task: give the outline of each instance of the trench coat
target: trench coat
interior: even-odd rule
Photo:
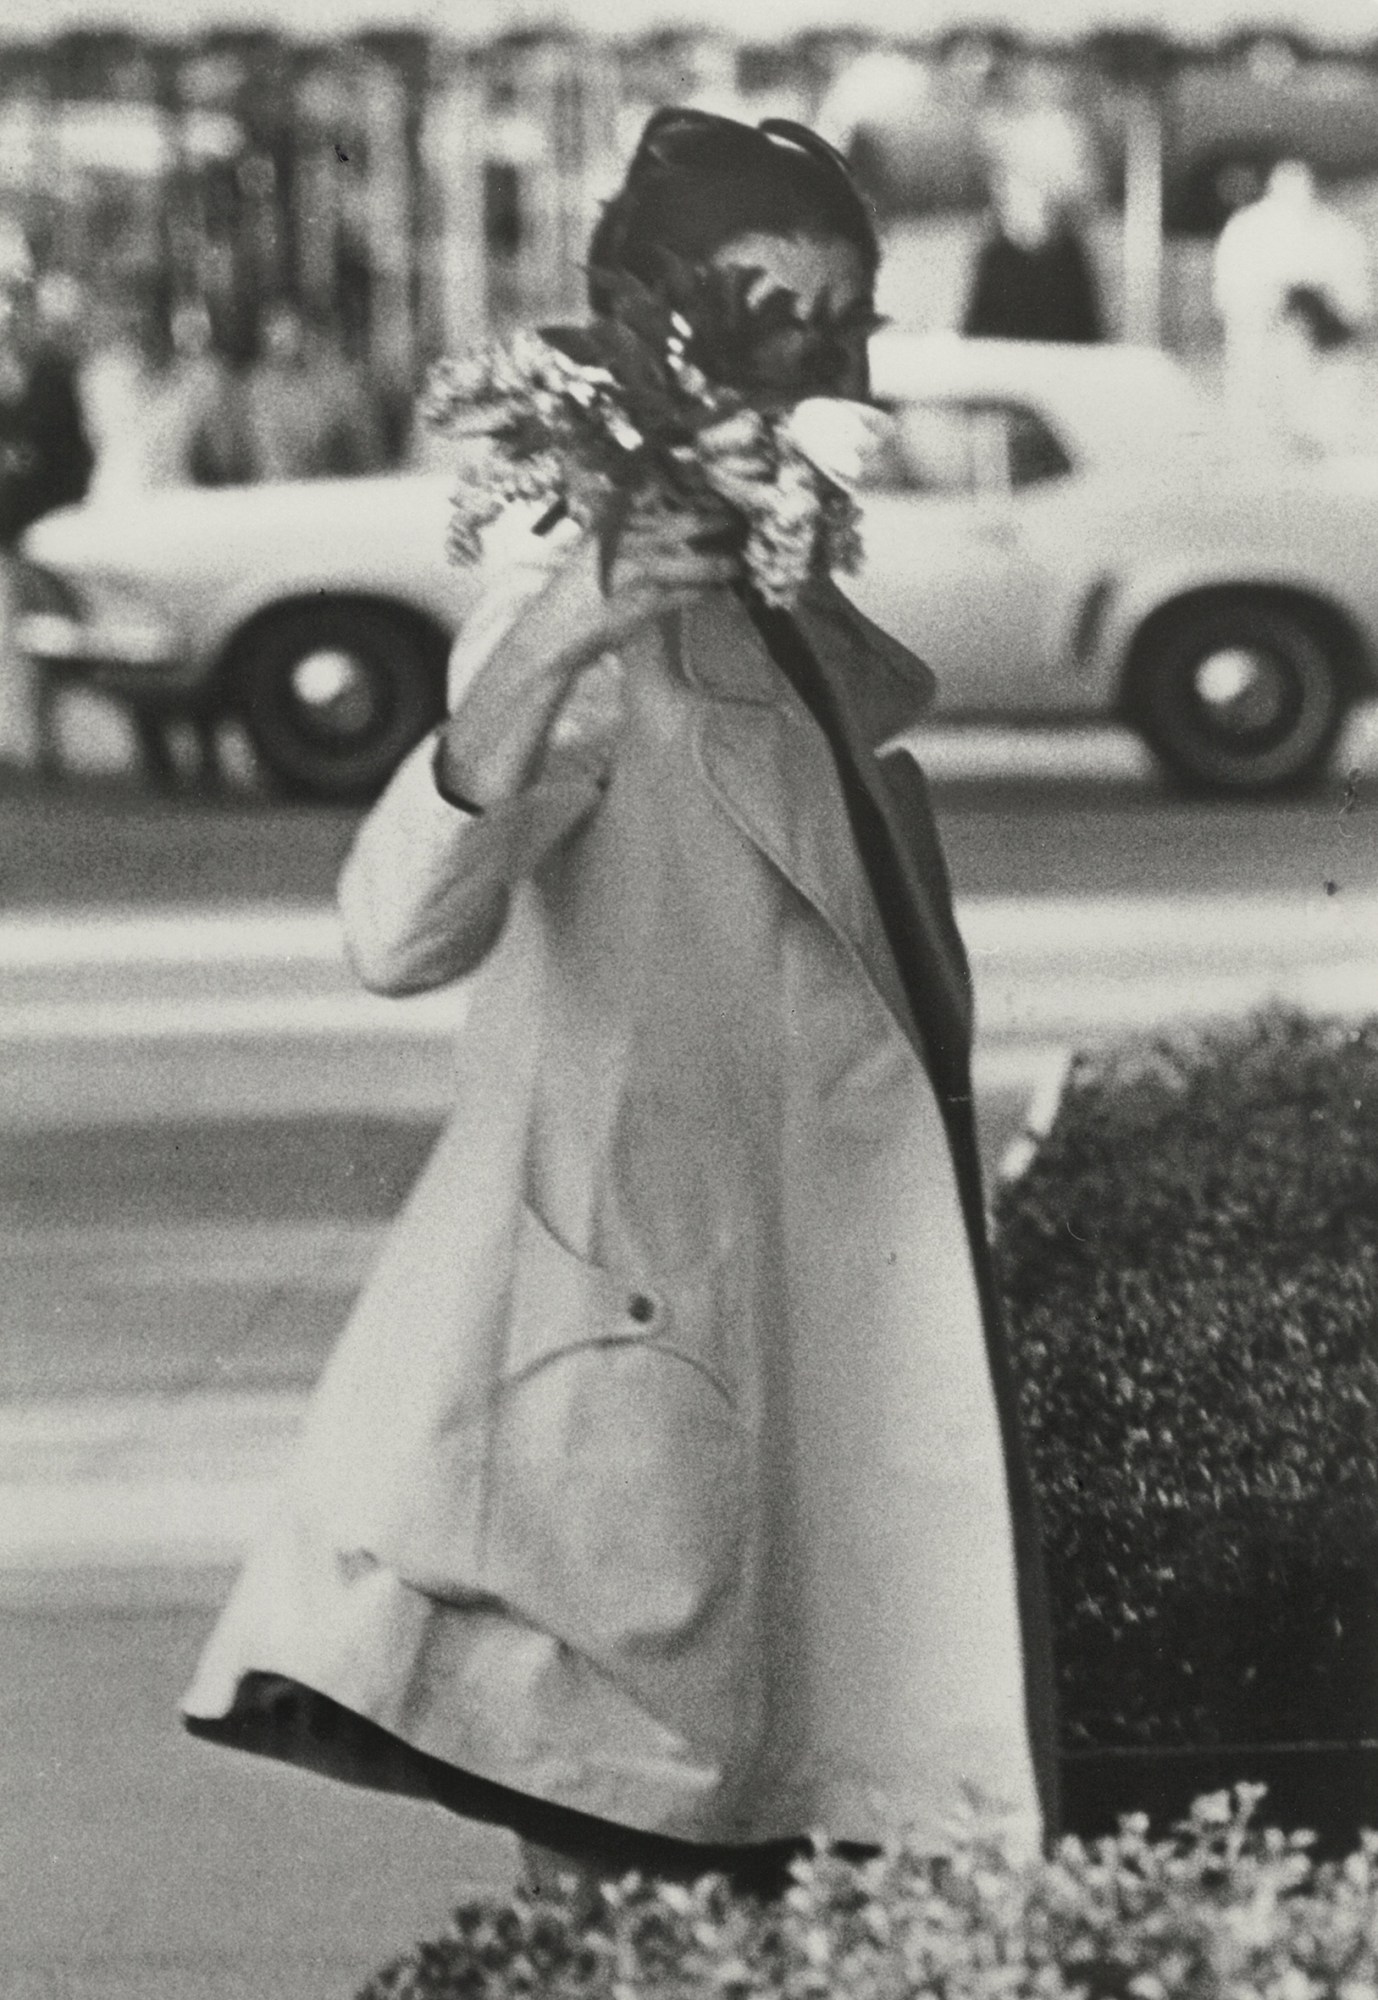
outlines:
[[[919,767],[901,750],[877,758],[893,832],[904,846],[931,1001],[907,995],[862,869],[825,738],[726,594],[652,628],[585,677],[531,786],[479,818],[441,799],[427,741],[402,767],[359,835],[340,884],[348,948],[366,986],[397,995],[467,980],[453,1116],[392,1232],[313,1400],[292,1473],[207,1649],[184,1709],[194,1728],[230,1716],[248,1675],[285,1675],[444,1763],[528,1797],[679,1841],[748,1844],[822,1831],[841,1841],[944,1840],[964,1793],[980,1791],[1031,1841],[1053,1812],[1051,1680],[1036,1530],[990,1278],[968,1081],[971,991]],[[928,670],[821,582],[799,620],[873,755],[914,720],[932,691]],[[542,576],[537,556],[477,613],[452,662],[456,695]]]

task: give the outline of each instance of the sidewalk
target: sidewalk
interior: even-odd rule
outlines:
[[[144,1062],[140,1117],[149,1121],[197,1113],[227,1118],[348,1111],[439,1118],[451,1102],[451,1050],[467,999],[463,987],[397,1001],[363,993],[344,962],[337,917],[321,904],[272,904],[225,910],[199,908],[83,910],[0,918],[0,1128],[14,1131],[129,1117],[125,1064]],[[977,985],[981,1075],[991,1087],[1036,1082],[1058,1050],[1179,1021],[1234,1015],[1272,999],[1320,1011],[1361,1012],[1378,1005],[1378,892],[1326,895],[1320,887],[1311,897],[1048,899],[966,897],[957,906]]]
[[[502,1891],[514,1875],[511,1843],[503,1836],[409,1801],[364,1792],[211,1747],[182,1733],[176,1713],[228,1581],[202,1572],[195,1600],[169,1597],[167,1572],[110,1578],[104,1595],[0,1610],[0,1663],[4,1670],[6,1729],[0,1756],[6,1810],[0,1822],[0,1988],[5,2000],[350,2000],[368,1976],[417,1939],[438,1933],[457,1902],[485,1886]]]
[[[0,1609],[58,1610],[83,1605],[183,1608],[215,1603],[265,1514],[299,1426],[312,1380],[389,1228],[386,1219],[362,1216],[318,1221],[125,1223],[102,1227],[33,1225],[14,1231],[0,1258],[0,1283],[9,1283],[20,1316],[69,1343],[73,1329],[52,1319],[57,1307],[76,1321],[83,1393],[18,1395],[0,1403]],[[276,1333],[243,1344],[244,1386],[208,1386],[206,1365],[177,1351],[140,1368],[142,1390],[88,1391],[84,1385],[110,1377],[107,1359],[149,1343],[165,1310],[193,1318],[221,1364],[234,1356],[235,1317],[264,1317],[263,1296],[271,1295],[271,1327],[289,1321],[280,1352]],[[1051,1113],[1063,1067],[1059,1051],[1006,1051],[994,1087],[984,1073],[978,1101],[989,1159]],[[50,1357],[30,1380],[62,1381]],[[128,1358],[119,1373],[127,1383],[135,1369]]]
[[[199,1113],[227,1120],[319,1110],[323,1104],[437,1122],[448,1106],[451,1041],[466,1002],[463,989],[398,1003],[369,997],[350,982],[333,913],[308,905],[223,912],[92,912],[0,920],[0,1123],[12,1132],[131,1118],[130,1064],[141,1057],[135,1106],[141,1124]],[[1240,1011],[1275,997],[1320,1010],[1360,1013],[1378,1006],[1378,898],[1318,898],[1304,906],[1273,899],[1114,902],[969,899],[959,909],[982,1004],[976,1078],[986,1120],[1003,1119],[1001,1147],[1027,1156],[1026,1131],[1048,1117],[1070,1051],[1123,1033]],[[76,1398],[0,1406],[0,1598],[19,1603],[132,1572],[186,1581],[231,1567],[260,1518],[302,1412],[300,1388],[255,1386],[237,1390]],[[387,1222],[366,1216],[259,1222],[23,1228],[12,1234],[0,1270],[40,1283],[43,1271],[83,1259],[93,1289],[131,1273],[144,1288],[247,1271],[341,1311],[375,1255]]]

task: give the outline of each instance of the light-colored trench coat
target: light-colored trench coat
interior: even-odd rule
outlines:
[[[1009,1414],[993,1381],[968,1201],[822,735],[729,598],[708,600],[598,668],[568,711],[538,782],[479,819],[446,805],[433,786],[429,742],[404,765],[361,832],[341,882],[349,952],[367,985],[394,994],[469,978],[455,1114],[394,1230],[314,1399],[293,1475],[204,1657],[186,1712],[223,1717],[250,1669],[294,1677],[436,1757],[522,1792],[645,1830],[703,1842],[756,1842],[823,1828],[838,1839],[939,1838],[964,1786],[979,1787],[1036,1830],[1040,1660],[1020,1640],[1023,1486],[1011,1487]],[[928,672],[823,586],[802,622],[878,748],[924,706]],[[457,649],[455,678],[466,681],[541,572],[535,558],[492,598]],[[938,957],[959,955],[946,895],[929,869]],[[499,935],[488,917],[497,883],[511,891]]]

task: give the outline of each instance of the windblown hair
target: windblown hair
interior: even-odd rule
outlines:
[[[772,118],[755,127],[709,113],[669,109],[655,113],[643,132],[620,191],[606,205],[589,243],[588,262],[590,304],[598,312],[607,304],[599,273],[617,271],[652,285],[663,276],[665,256],[700,265],[729,244],[753,233],[847,243],[859,253],[868,285],[874,284],[881,253],[872,217],[843,157],[805,126]]]

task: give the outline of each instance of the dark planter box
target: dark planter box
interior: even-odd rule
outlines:
[[[1086,1838],[1113,1832],[1121,1815],[1147,1813],[1158,1836],[1185,1817],[1194,1798],[1245,1783],[1265,1785],[1268,1792],[1259,1809],[1259,1822],[1288,1829],[1308,1828],[1317,1834],[1319,1855],[1339,1857],[1357,1848],[1361,1829],[1378,1829],[1378,1739],[1352,1743],[1336,1742],[1234,1746],[1206,1749],[1133,1747],[1065,1752],[1061,1762],[1066,1830]]]
[[[1136,1621],[1116,1629],[1076,1616],[1076,1576],[1057,1577],[1058,1594],[1066,1608],[1060,1642],[1069,1673],[1063,1688],[1063,1713],[1079,1725],[1068,1740],[1078,1746],[1107,1744],[1246,1747],[1378,1742],[1378,1577],[1335,1556],[1288,1550],[1296,1510],[1255,1504],[1243,1525],[1225,1515],[1211,1526],[1224,1547],[1218,1553],[1202,1531],[1185,1557],[1197,1573],[1194,1585],[1179,1584]],[[1121,1726],[1126,1712],[1139,1724],[1132,1729]]]

